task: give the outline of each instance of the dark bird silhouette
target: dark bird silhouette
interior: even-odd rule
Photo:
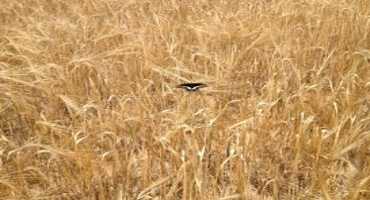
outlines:
[[[203,83],[185,83],[177,85],[177,88],[181,88],[184,89],[189,92],[193,92],[197,91],[201,88],[207,87],[207,85]]]

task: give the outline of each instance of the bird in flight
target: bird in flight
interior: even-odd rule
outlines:
[[[177,88],[181,88],[184,89],[189,92],[194,92],[199,90],[200,88],[207,87],[207,85],[203,83],[185,83],[177,85]]]

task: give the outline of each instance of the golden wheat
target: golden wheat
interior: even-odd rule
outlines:
[[[178,0],[131,0],[127,1],[109,0],[6,0],[1,2],[0,19],[0,199],[14,200],[59,199],[198,199],[217,199],[221,200],[244,199],[370,199],[370,1],[320,0],[265,0],[261,1],[225,0],[202,1]],[[207,83],[208,87],[191,93],[175,88],[178,84],[190,81]]]

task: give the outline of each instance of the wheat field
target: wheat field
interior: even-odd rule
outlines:
[[[89,200],[160,199],[227,200],[243,199],[252,200],[292,199],[303,200],[345,200],[370,199],[370,0],[154,0],[1,0],[0,12],[0,200],[84,199]],[[181,91],[176,85],[188,82],[203,82],[209,86],[194,92]]]

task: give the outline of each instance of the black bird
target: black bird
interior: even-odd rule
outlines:
[[[184,89],[189,92],[194,92],[200,89],[200,88],[207,87],[207,85],[203,83],[185,83],[177,85],[177,88],[181,88]]]

